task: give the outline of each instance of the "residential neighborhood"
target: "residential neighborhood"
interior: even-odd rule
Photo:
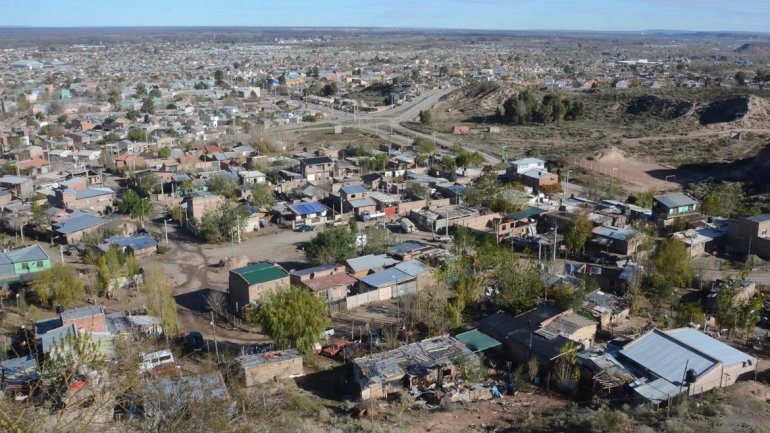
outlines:
[[[157,29],[157,33],[74,33],[23,42],[14,30],[0,34],[0,304],[4,353],[0,360],[0,426],[9,431],[696,431],[720,425],[723,431],[760,431],[770,409],[770,201],[767,72],[745,68],[749,55],[715,36],[647,35],[556,35],[395,30],[388,37],[371,30],[265,28],[227,32]],[[714,139],[705,150],[692,143]],[[760,51],[751,61],[768,63]]]

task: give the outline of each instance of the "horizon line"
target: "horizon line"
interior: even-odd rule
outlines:
[[[188,29],[201,28],[224,29],[302,29],[306,30],[319,29],[329,30],[360,29],[423,31],[465,31],[488,32],[559,32],[564,33],[568,32],[579,33],[688,33],[692,34],[729,33],[752,35],[770,35],[770,31],[765,32],[742,30],[699,30],[677,29],[637,29],[627,30],[607,29],[603,30],[589,29],[549,29],[545,28],[535,29],[514,29],[492,28],[487,29],[473,28],[412,27],[353,26],[292,25],[271,26],[267,25],[90,25],[68,26],[24,25],[0,24],[0,29],[55,29],[66,30],[89,29],[139,29],[143,28],[152,29],[164,28],[169,29]]]

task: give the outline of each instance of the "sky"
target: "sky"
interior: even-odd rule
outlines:
[[[0,26],[80,27],[87,26],[286,26],[365,27],[521,30],[597,30],[601,31],[674,30],[770,32],[770,0],[448,0],[287,0],[89,0],[0,0]]]

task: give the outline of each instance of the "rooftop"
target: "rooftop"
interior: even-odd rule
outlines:
[[[267,365],[281,362],[300,357],[302,357],[296,349],[290,349],[288,350],[274,351],[251,355],[245,355],[238,357],[238,361],[243,368]]]
[[[259,284],[284,278],[288,276],[288,273],[279,266],[269,262],[260,262],[229,271],[240,276],[250,285]]]
[[[654,200],[669,208],[692,205],[697,203],[694,199],[683,193],[672,193],[674,194],[659,195],[654,197]]]
[[[348,259],[346,262],[349,268],[355,273],[361,272],[361,271],[373,269],[395,265],[398,261],[389,257],[384,254],[379,255],[369,255]]]

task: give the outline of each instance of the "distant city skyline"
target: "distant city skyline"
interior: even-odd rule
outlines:
[[[0,7],[0,26],[66,27],[161,26],[224,26],[367,27],[508,30],[563,30],[628,31],[661,30],[770,32],[770,0],[599,0],[583,1],[561,0],[334,0],[330,2],[299,0],[284,3],[261,0],[252,1],[238,0],[134,0],[127,2],[80,0],[56,0],[28,1],[6,0]]]

